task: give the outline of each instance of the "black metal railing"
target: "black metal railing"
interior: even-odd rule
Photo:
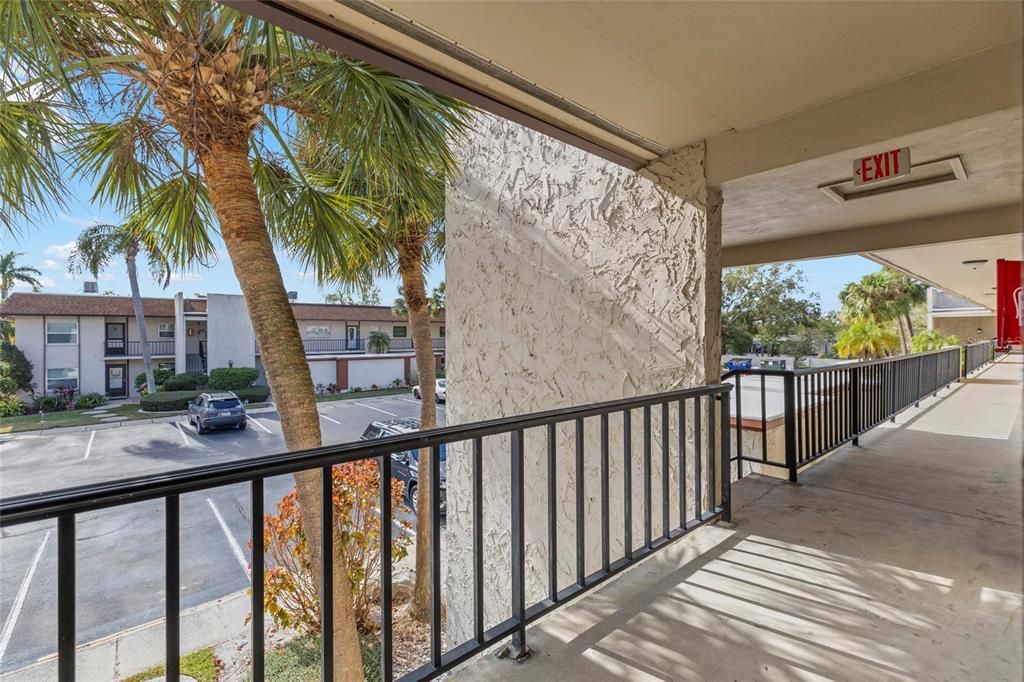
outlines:
[[[307,338],[302,341],[306,353],[357,353],[376,352],[376,349],[369,349],[366,338],[355,339]],[[392,338],[384,352],[400,352],[413,350],[413,343],[411,338]],[[432,349],[436,351],[445,349],[445,338],[431,338]]]
[[[1,500],[0,528],[57,518],[57,551],[58,681],[71,682],[75,679],[76,637],[76,517],[91,511],[163,499],[165,512],[166,675],[178,679],[180,648],[180,499],[183,494],[239,483],[250,484],[252,551],[251,632],[252,678],[258,682],[265,678],[263,589],[266,567],[263,549],[264,481],[270,477],[313,469],[320,469],[323,556],[331,556],[332,529],[331,476],[333,465],[375,458],[380,471],[381,557],[380,627],[382,680],[393,679],[391,574],[394,512],[391,499],[392,455],[419,448],[429,449],[431,538],[440,539],[440,451],[446,444],[448,461],[457,456],[450,445],[458,443],[472,463],[472,593],[474,636],[443,651],[442,642],[441,542],[430,542],[431,604],[429,662],[401,678],[407,680],[431,679],[510,636],[513,652],[524,651],[527,625],[707,522],[730,517],[729,434],[731,385],[722,384],[442,428],[400,436],[280,454]],[[509,502],[511,566],[508,618],[493,624],[484,621],[483,494],[485,443],[490,454],[497,448],[511,465]],[[526,480],[525,457],[539,441],[545,443],[538,453],[546,468],[547,526],[547,579],[543,598],[527,604],[525,489],[545,484]],[[575,470],[575,575],[562,583],[558,575],[558,499],[556,475],[563,455]],[[622,556],[612,555],[609,465],[615,449],[623,457],[621,522]],[[600,504],[600,570],[588,573],[586,500],[597,497]],[[334,566],[325,560],[320,578],[324,602],[329,604]],[[332,637],[321,637],[324,680],[331,680]],[[600,491],[584,490],[584,481],[596,458],[600,461]],[[659,535],[653,533],[652,484],[661,484]],[[633,538],[633,499],[642,503],[643,538]],[[610,428],[622,433],[621,449],[609,441]],[[633,485],[634,468],[642,472],[641,493]],[[676,466],[678,486],[670,492],[671,466]],[[659,455],[661,476],[657,482],[651,466]],[[330,632],[330,610],[324,614],[324,632]],[[640,440],[639,458],[635,458],[634,439]],[[588,565],[597,566],[595,554]]]
[[[965,377],[992,362],[995,358],[996,344],[994,340],[989,340],[967,345],[963,347],[963,369],[962,376]]]
[[[723,380],[733,379],[735,386],[735,451],[731,461],[736,461],[736,478],[743,478],[743,462],[786,469],[790,481],[796,481],[800,469],[848,442],[856,444],[860,434],[894,417],[920,400],[957,381],[960,376],[960,347],[953,347],[929,352],[870,361],[840,364],[826,367],[791,370],[734,370],[723,374]],[[761,455],[743,453],[743,433],[742,385],[751,379],[759,386]],[[772,448],[769,431],[782,428],[781,448]],[[773,397],[775,415],[769,417],[769,396]]]
[[[140,341],[127,341],[119,339],[105,339],[105,352],[106,356],[142,356],[142,345]],[[149,351],[151,355],[175,355],[174,339],[148,340]]]

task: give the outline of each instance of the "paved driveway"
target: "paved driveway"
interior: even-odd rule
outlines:
[[[226,461],[239,461],[285,449],[276,412],[254,414],[246,431],[226,430],[200,436],[184,421],[122,425],[118,427],[0,439],[0,498]],[[162,500],[80,515],[77,524],[78,643],[84,643],[163,617],[164,510]],[[0,673],[17,669],[56,651],[56,523],[49,521],[4,528],[0,540]],[[181,496],[181,604],[184,609],[248,588],[249,486],[241,484]],[[420,403],[404,395],[319,403],[323,440],[328,445],[356,440],[372,419],[419,416]],[[293,488],[291,475],[269,479],[265,485],[265,509],[269,510]],[[443,424],[444,408],[438,407],[438,421]]]

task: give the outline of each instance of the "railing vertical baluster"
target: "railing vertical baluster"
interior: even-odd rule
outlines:
[[[547,424],[547,457],[548,479],[547,491],[548,495],[548,558],[549,598],[553,603],[557,601],[558,584],[557,561],[557,534],[556,511],[557,498],[556,463],[556,451],[557,447],[556,434],[556,424]]]
[[[625,557],[632,560],[633,552],[632,527],[632,488],[631,419],[631,411],[628,409],[623,411],[623,510],[624,542]]]
[[[381,612],[380,627],[381,653],[380,651],[381,678],[382,682],[391,682],[393,675],[393,613],[392,590],[392,551],[393,529],[392,490],[392,463],[390,453],[379,457],[378,464],[380,478],[379,482],[381,534],[380,581],[380,606]]]
[[[727,391],[721,395],[721,413],[722,434],[721,453],[722,471],[721,482],[722,490],[721,497],[722,519],[726,522],[731,522],[731,498],[730,447],[729,439],[730,413],[730,407],[729,392]]]
[[[609,504],[609,427],[607,414],[600,414],[600,460],[601,478],[600,483],[601,507],[602,570],[606,573],[610,570],[610,537]]]
[[[851,431],[853,438],[852,442],[855,446],[859,445],[861,388],[860,379],[861,370],[857,367],[852,367],[849,372],[848,381],[850,386],[851,396]]]
[[[767,430],[766,403],[765,374],[760,374],[760,397],[761,419],[761,440],[762,462],[768,462],[767,442],[768,438]]]
[[[662,484],[662,538],[668,538],[670,523],[669,478],[669,403],[664,401],[661,405],[661,424],[662,476],[661,480]]]
[[[742,395],[741,386],[741,374],[735,374],[735,384],[736,416],[735,414],[736,424],[735,428],[736,434],[737,472],[737,480],[742,479],[743,473],[742,469],[743,463],[742,440],[742,404],[741,399]]]
[[[334,597],[333,584],[334,574],[333,467],[329,465],[321,469],[321,596],[322,681],[333,682],[334,677],[333,652],[334,628]]]
[[[166,676],[168,680],[178,680],[180,675],[180,536],[179,530],[180,524],[179,501],[178,495],[169,495],[165,500],[165,660]]]
[[[430,470],[430,536],[429,541],[430,555],[431,609],[431,654],[432,664],[436,668],[441,666],[442,597],[441,592],[441,548],[440,535],[441,531],[440,466],[440,445],[431,446],[429,466]],[[522,508],[521,487],[518,491],[513,487],[513,538],[516,531],[516,507],[518,502],[519,520],[519,530],[521,534]],[[522,464],[520,460],[519,482],[521,486]],[[522,451],[521,437],[519,443],[520,458]],[[515,481],[515,474],[513,470],[513,486]],[[512,440],[515,442],[515,433]]]
[[[482,466],[483,462],[482,447],[482,437],[476,437],[473,442],[473,563],[474,617],[474,632],[477,643],[482,644],[484,640],[485,623],[484,618],[483,556],[483,515]]]
[[[694,463],[694,502],[695,518],[698,523],[702,520],[703,513],[702,494],[703,485],[702,468],[702,459],[704,450],[701,441],[701,413],[702,407],[701,396],[698,395],[693,397],[694,405],[693,411],[694,417],[694,455],[693,459]]]
[[[716,403],[720,395],[708,395],[707,402],[708,406],[707,423],[708,445],[707,454],[708,458],[707,475],[708,481],[709,511],[714,511],[718,506],[719,501],[716,492],[716,442],[719,436],[716,424]],[[728,431],[727,426],[724,430]]]
[[[264,479],[254,479],[250,485],[250,531],[252,539],[251,602],[251,612],[250,633],[252,657],[252,682],[263,682],[265,677],[264,657],[265,653],[264,635],[265,631],[264,606],[265,555],[264,538]]]
[[[75,651],[76,637],[76,592],[75,517],[72,513],[58,516],[57,542],[58,652],[58,682],[74,682],[76,673]]]
[[[818,408],[816,411],[816,434],[815,455],[824,451],[825,437],[825,411],[827,408],[827,397],[823,390],[822,373],[818,372],[815,376],[815,385],[818,398]],[[793,475],[791,470],[791,476]]]
[[[790,481],[795,483],[797,479],[797,453],[795,447],[795,398],[794,375],[791,371],[784,376],[784,435],[785,459]]]
[[[795,432],[797,457],[799,461],[804,458],[804,452],[800,419],[802,412],[802,407],[801,382],[802,378],[799,374],[795,374],[794,379],[795,401],[796,404],[794,418],[795,422]]]
[[[585,450],[584,437],[584,422],[583,418],[576,418],[575,423],[576,507],[576,561],[577,585],[581,587],[585,585],[586,572],[585,563],[585,529],[586,523],[584,502],[585,498],[585,469],[584,456]]]
[[[523,430],[516,430],[511,433],[511,513],[511,534],[512,574],[511,578],[512,618],[517,622],[517,627],[512,636],[512,654],[515,660],[526,653],[525,543],[524,527],[525,523],[524,512],[524,461]],[[438,627],[438,644],[437,663],[440,664],[440,632]]]
[[[651,411],[650,406],[645,405],[643,409],[643,489],[644,507],[643,511],[644,531],[644,545],[649,550],[652,546],[652,513],[651,508],[652,486],[652,447],[651,424]]]
[[[679,468],[678,478],[679,498],[679,528],[685,532],[688,520],[687,516],[686,473],[687,436],[686,429],[686,401],[682,399],[677,402],[678,412],[678,446]]]

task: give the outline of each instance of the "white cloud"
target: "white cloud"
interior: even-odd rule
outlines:
[[[91,273],[87,273],[77,274],[69,272],[64,273],[64,279],[70,281],[113,281],[118,278],[113,274],[105,272],[101,272],[97,278],[92,277]]]
[[[67,260],[68,257],[74,249],[76,242],[73,240],[65,244],[55,244],[47,246],[45,250],[46,254]]]
[[[52,259],[45,259],[37,265],[37,269],[50,270],[60,270],[64,268],[64,265],[61,263]]]
[[[202,277],[195,273],[172,273],[170,277],[170,281],[181,282],[194,282],[201,281]]]
[[[47,276],[43,275],[36,278],[39,282],[42,289],[55,288],[59,288],[54,280]],[[13,290],[18,291],[31,291],[32,289],[31,285],[22,282],[18,282],[14,285]]]
[[[65,222],[80,228],[90,227],[98,223],[107,222],[98,216],[94,216],[86,218],[77,216],[73,216],[61,213],[61,219]]]

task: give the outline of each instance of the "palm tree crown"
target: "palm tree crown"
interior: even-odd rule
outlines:
[[[25,253],[9,251],[0,255],[0,302],[4,301],[16,284],[21,283],[27,284],[36,290],[43,285],[39,279],[43,275],[37,268],[18,265],[16,260]]]

